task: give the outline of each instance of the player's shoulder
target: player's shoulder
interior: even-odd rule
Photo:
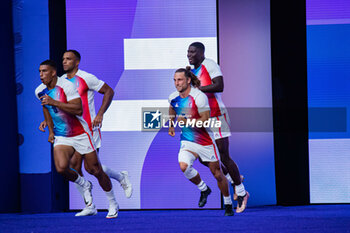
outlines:
[[[64,79],[61,75],[61,77],[57,79],[57,83],[56,86],[58,86],[64,89],[69,88],[75,89],[75,87],[73,83],[65,78]]]
[[[190,95],[195,99],[199,97],[206,97],[206,95],[201,91],[197,88],[193,87],[191,87]]]
[[[45,86],[47,85],[41,84],[40,84],[35,90],[35,95],[39,95],[37,94],[41,92],[48,87]]]
[[[209,58],[205,58],[202,63],[202,64],[207,65],[216,65],[214,66],[218,65],[214,60]]]
[[[179,96],[179,92],[177,91],[175,91],[169,95],[169,101],[170,101],[178,97]]]
[[[203,64],[209,73],[210,77],[213,78],[220,76],[222,76],[221,68],[220,67],[214,60],[207,58],[205,58],[205,59],[202,64]]]
[[[78,76],[82,78],[84,78],[97,77],[91,73],[84,71],[80,69],[79,69],[76,74]]]
[[[203,62],[202,61],[202,65],[203,65],[209,70],[216,71],[220,70],[220,66],[213,60],[209,58],[205,58]]]

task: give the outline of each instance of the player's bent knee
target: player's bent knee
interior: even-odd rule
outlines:
[[[223,179],[223,177],[221,173],[220,172],[216,172],[214,175],[215,179],[219,182],[221,182]]]
[[[89,169],[88,173],[96,177],[100,177],[99,176],[103,175],[104,172],[103,172],[102,168],[98,166],[94,166],[94,167]]]
[[[68,164],[63,161],[56,161],[55,163],[56,171],[61,174],[65,173],[67,168],[68,168]]]
[[[62,174],[64,174],[66,170],[67,169],[61,166],[56,166],[56,169],[57,173]]]
[[[196,170],[192,167],[193,163],[196,159],[196,158],[191,152],[184,150],[179,151],[178,159],[180,166],[180,167],[184,174],[187,179],[191,179],[197,175],[198,174],[197,170]]]
[[[183,162],[181,162],[179,163],[181,171],[184,172],[185,172],[188,166],[188,164]]]
[[[223,166],[228,167],[229,166],[230,158],[228,156],[224,156],[221,154],[220,153],[221,157],[221,162],[225,165]]]
[[[195,177],[198,173],[198,171],[191,166],[193,165],[189,166],[188,166],[186,170],[185,169],[184,174],[187,179],[191,179]]]

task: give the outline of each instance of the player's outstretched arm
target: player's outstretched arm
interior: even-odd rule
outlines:
[[[206,93],[210,93],[223,92],[224,88],[223,76],[219,76],[212,79],[212,84],[205,86],[200,86],[199,88],[202,92]]]
[[[105,83],[98,92],[104,95],[103,97],[102,104],[95,118],[92,123],[92,126],[95,127],[100,127],[102,126],[103,116],[104,114],[107,110],[111,103],[113,99],[114,93],[113,89],[108,85]]]

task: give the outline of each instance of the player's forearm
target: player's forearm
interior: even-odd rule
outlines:
[[[206,86],[200,86],[199,88],[202,92],[206,93],[210,93],[223,92],[223,85],[221,85],[218,83],[214,83]]]
[[[169,127],[174,127],[174,122],[175,118],[174,117],[170,117],[169,120]]]
[[[54,134],[54,130],[53,132],[54,127],[53,123],[52,118],[47,109],[45,108],[47,107],[43,107],[43,110],[45,121],[48,127],[49,131],[50,134]]]
[[[97,115],[104,116],[102,115],[106,112],[110,105],[113,99],[114,93],[113,89],[109,87],[104,94],[101,107],[100,108],[97,114]]]
[[[224,88],[223,76],[219,76],[212,79],[212,84],[205,86],[200,86],[199,88],[202,92],[207,93],[223,92]]]
[[[81,116],[83,112],[82,105],[78,103],[65,103],[58,101],[54,101],[56,102],[52,105],[54,106],[60,109],[60,110],[64,111],[73,115],[76,115]]]
[[[203,123],[208,120],[210,116],[210,112],[209,111],[205,111],[205,112],[200,113],[200,118],[196,119],[195,118],[195,122],[201,122]]]
[[[54,127],[52,121],[52,120],[47,123],[47,124],[49,131],[50,134],[54,134],[54,129],[53,131]]]
[[[169,109],[169,127],[174,127],[174,123],[176,115],[176,113],[174,109],[170,106]]]

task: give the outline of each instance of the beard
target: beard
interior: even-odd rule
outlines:
[[[66,73],[69,73],[73,71],[74,67],[70,67],[66,69],[64,69],[65,74]]]

